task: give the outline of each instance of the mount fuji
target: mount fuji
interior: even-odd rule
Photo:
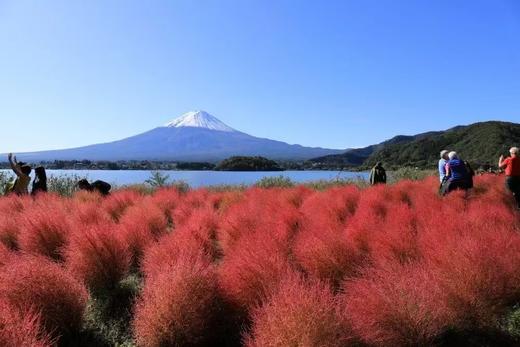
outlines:
[[[263,156],[271,159],[288,160],[303,160],[331,154],[338,154],[345,151],[339,150],[291,145],[284,142],[255,137],[231,128],[215,117],[204,111],[191,111],[164,125],[143,133],[117,141],[69,149],[24,153],[17,154],[19,159],[25,161],[82,160],[106,160],[110,161],[125,160],[199,161],[216,162],[232,156],[240,155],[247,156]]]

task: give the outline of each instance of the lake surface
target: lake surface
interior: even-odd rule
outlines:
[[[290,178],[292,181],[300,183],[319,180],[329,180],[339,178],[343,179],[358,178],[368,178],[368,172],[326,171],[304,171],[248,172],[208,171],[159,171],[170,177],[170,180],[181,180],[186,182],[192,187],[198,187],[227,184],[234,185],[243,184],[250,185],[255,183],[263,177],[271,177],[282,176]],[[79,178],[86,178],[90,181],[97,180],[102,180],[110,183],[114,185],[123,185],[144,183],[151,176],[151,171],[142,170],[47,170],[47,176],[76,176]]]

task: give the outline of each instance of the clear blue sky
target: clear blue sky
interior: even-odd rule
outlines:
[[[438,0],[434,1],[360,0],[203,0],[127,1],[94,0],[84,1],[60,0],[52,1],[0,0],[0,118],[2,122],[0,152],[62,148],[120,139],[158,126],[189,110],[204,109],[234,128],[254,135],[307,145],[337,148],[358,147],[378,142],[398,134],[411,134],[492,119],[520,122],[520,0]]]

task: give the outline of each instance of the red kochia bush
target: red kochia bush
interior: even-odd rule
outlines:
[[[331,225],[341,227],[347,222],[349,217],[353,215],[356,210],[360,195],[359,189],[353,186],[349,186],[345,187],[331,189],[324,192],[316,192],[304,201],[301,207],[302,213],[310,220],[318,213],[322,215]]]
[[[74,201],[80,203],[94,203],[98,205],[102,203],[105,197],[99,193],[95,191],[79,190],[74,193],[73,198]]]
[[[256,188],[248,190],[243,200],[239,204],[235,204],[230,207],[223,216],[218,231],[218,237],[224,254],[233,251],[241,238],[248,238],[256,233],[267,234],[281,242],[286,242],[293,237],[299,228],[301,215],[296,206],[289,204],[284,200],[284,196],[275,190],[263,190]]]
[[[131,206],[142,198],[139,193],[133,190],[121,190],[116,192],[115,192],[108,197],[103,200],[102,207],[115,221],[118,221],[125,212],[127,208]]]
[[[133,323],[136,341],[139,346],[202,346],[211,345],[210,340],[214,331],[214,324],[218,308],[216,279],[213,267],[203,259],[190,257],[185,258],[181,257],[175,264],[167,264],[162,272],[158,273],[151,279],[146,280],[142,295],[137,303]]]
[[[0,346],[7,347],[18,347],[22,346],[39,347],[50,347],[54,344],[49,334],[45,333],[42,328],[40,315],[32,312],[28,312],[20,313],[17,309],[12,307],[4,301],[0,299]]]
[[[176,232],[171,234],[166,235],[159,239],[157,243],[151,244],[145,251],[140,266],[142,272],[147,280],[148,279],[152,278],[166,269],[176,264],[179,258],[186,257],[204,257],[209,263],[210,259],[210,255],[204,253],[200,242],[191,235],[181,235]]]
[[[293,272],[288,260],[287,248],[287,244],[281,243],[267,234],[257,233],[245,238],[241,238],[233,251],[225,256],[219,267],[219,279],[220,287],[225,298],[237,308],[245,311],[259,304],[269,295],[276,290],[284,278]]]
[[[155,243],[146,248],[141,265],[142,271],[146,278],[152,277],[156,273],[164,271],[164,268],[176,263],[179,257],[184,256],[201,257],[209,262],[216,260],[220,254],[217,248],[216,231],[218,220],[218,216],[212,207],[204,206],[194,211],[193,211],[183,224],[179,226],[171,233],[163,236]]]
[[[204,207],[192,212],[192,213],[184,225],[178,227],[174,232],[177,236],[178,239],[183,238],[191,238],[198,244],[200,249],[214,260],[220,257],[221,253],[217,245],[217,238],[216,234],[218,226],[218,221],[219,217],[214,209],[210,207]]]
[[[339,317],[335,298],[327,285],[316,281],[306,281],[296,276],[292,276],[282,284],[277,292],[269,298],[263,306],[254,310],[252,315],[253,325],[251,334],[245,337],[245,345],[251,347],[318,346],[339,347],[347,345],[350,339],[349,329]]]
[[[116,232],[115,227],[111,224],[95,225],[86,228],[73,234],[66,252],[66,262],[67,268],[90,288],[94,290],[108,288],[113,288],[122,278],[128,274],[131,261],[131,257],[126,244]]]
[[[1,243],[0,244],[0,266],[2,266],[8,262],[14,256],[14,252],[10,251],[6,246]]]
[[[8,266],[4,266],[0,274],[0,300],[4,300],[10,305],[18,309],[21,314],[32,309],[41,313],[42,322],[45,326],[47,332],[59,336],[78,331],[81,327],[82,319],[87,300],[87,292],[84,286],[59,265],[43,257],[21,256],[10,261]]]
[[[368,255],[372,254],[373,248],[372,240],[375,234],[384,229],[385,223],[389,210],[391,197],[387,187],[381,185],[370,188],[364,191],[359,200],[358,206],[354,214],[346,224],[345,231],[345,238],[360,251]]]
[[[129,207],[127,211],[120,221],[121,225],[130,230],[143,230],[148,233],[153,237],[157,237],[163,235],[167,230],[168,225],[166,217],[163,211],[150,200],[142,200],[139,204]]]
[[[29,196],[19,196],[15,194],[11,194],[11,195],[4,197],[0,200],[0,211],[10,214],[16,213],[23,212],[26,208],[32,201]]]
[[[71,232],[71,227],[70,218],[64,210],[64,205],[50,196],[40,200],[24,213],[19,240],[19,246],[22,251],[36,255],[41,255],[57,261],[62,259],[62,252],[64,247]]]
[[[363,259],[363,254],[356,249],[353,245],[348,242],[342,234],[330,229],[325,223],[321,228],[310,231],[302,232],[296,239],[294,249],[294,254],[296,259],[306,273],[315,278],[327,281],[335,287],[347,276],[353,275],[356,271]]]
[[[151,242],[156,241],[159,237],[167,232],[168,224],[167,218],[163,211],[149,201],[146,201],[128,208],[126,213],[120,218],[120,233],[127,244],[132,255],[134,264],[139,263],[144,250]]]
[[[152,199],[154,203],[166,213],[170,211],[175,208],[181,199],[181,195],[178,190],[179,189],[173,188],[160,188],[153,194]]]
[[[404,264],[408,262],[413,261],[421,257],[418,244],[417,235],[417,224],[414,210],[407,203],[399,202],[394,202],[391,208],[391,212],[388,215],[383,226],[380,230],[374,230],[371,239],[371,255],[375,260],[384,262],[389,261],[397,261]]]
[[[291,205],[298,208],[302,206],[303,202],[309,197],[313,195],[315,191],[311,189],[304,186],[299,186],[289,189],[280,189],[280,193],[282,194],[282,199]]]
[[[100,201],[92,200],[94,201],[89,200],[83,201],[75,196],[75,197],[71,204],[70,211],[71,216],[73,224],[84,226],[100,224],[102,225],[111,222],[112,220],[110,216],[104,209],[100,208]],[[93,197],[97,198],[98,194],[87,192],[83,194],[90,194],[86,197],[94,196]]]
[[[361,254],[352,243],[348,242],[343,233],[344,226],[355,210],[359,194],[358,189],[351,187],[316,193],[306,199],[301,208],[303,215],[301,223],[300,232],[296,235],[294,243],[294,254],[297,261],[307,273],[318,279],[330,281],[333,285],[338,285],[346,275],[352,275],[362,259]]]
[[[458,320],[458,329],[494,329],[500,317],[504,315],[509,307],[520,301],[520,274],[518,270],[520,266],[520,235],[503,227],[498,227],[493,229],[471,228],[471,222],[462,224],[463,228],[435,243],[436,247],[425,248],[425,258],[430,262],[432,271],[436,276],[438,284],[448,296],[448,308]],[[464,214],[458,218],[464,219]]]
[[[428,270],[425,264],[403,265],[386,263],[385,267],[368,270],[363,277],[345,283],[343,302],[343,310],[344,320],[352,327],[354,334],[370,346],[420,346],[429,345],[448,329],[453,320],[445,306],[445,300],[435,278]]]
[[[452,337],[471,335],[478,343],[481,336],[494,337],[509,313],[520,301],[520,220],[500,177],[476,177],[474,190],[468,193],[454,192],[442,198],[437,195],[438,181],[435,176],[419,182],[406,181],[393,185],[372,187],[362,190],[352,187],[330,189],[320,192],[300,187],[292,189],[251,189],[227,192],[216,192],[204,189],[183,193],[167,188],[146,196],[133,191],[119,191],[108,197],[82,192],[69,199],[46,194],[34,198],[0,197],[0,345],[49,345],[49,335],[67,341],[81,328],[87,295],[85,284],[95,295],[113,287],[138,265],[142,273],[144,288],[138,301],[132,322],[137,343],[144,346],[173,345],[220,345],[221,340],[236,342],[241,324],[248,334],[243,342],[250,346],[312,345],[325,346],[345,345],[390,346],[443,344]],[[121,318],[119,309],[110,310],[111,318]],[[129,293],[109,292],[119,297]]]
[[[181,196],[184,198],[176,205],[173,211],[171,211],[173,222],[175,228],[181,226],[185,224],[191,215],[193,211],[194,211],[205,206],[212,206],[213,195],[211,195],[207,189],[197,189],[199,190],[191,191]]]
[[[21,227],[20,219],[22,215],[21,213],[15,213],[3,211],[0,211],[0,243],[1,243],[10,249],[14,250],[18,249],[18,240]]]

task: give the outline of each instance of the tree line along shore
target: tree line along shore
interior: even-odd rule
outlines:
[[[302,170],[325,170],[330,171],[339,170],[343,170],[356,172],[369,170],[372,166],[366,165],[355,166],[350,164],[345,164],[334,162],[293,161],[273,160],[262,157],[234,156],[217,163],[205,162],[154,161],[150,160],[112,161],[70,160],[41,161],[33,164],[44,167],[50,170],[144,170],[152,171],[154,170],[221,171],[278,171],[291,170],[295,171]],[[388,162],[383,162],[383,165],[390,170],[397,170],[405,167],[409,167],[418,170],[435,170],[435,163],[428,163],[431,165],[424,165],[418,166],[411,163],[398,165]],[[497,171],[496,164],[474,162],[470,161],[472,167],[479,171]],[[5,162],[0,162],[0,169],[9,169],[9,163]]]

